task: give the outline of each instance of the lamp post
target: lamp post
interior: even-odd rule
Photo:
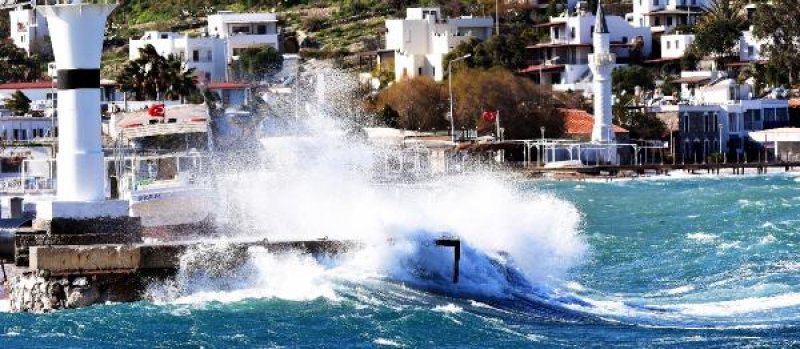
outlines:
[[[542,145],[540,157],[541,166],[545,166],[544,165],[545,162],[543,158],[546,153],[545,142],[545,134],[546,128],[543,126],[540,127],[541,135],[541,143]]]
[[[461,57],[450,60],[448,66],[448,75],[449,89],[450,109],[450,113],[451,139],[455,144],[455,136],[454,113],[453,99],[452,80],[452,69],[453,63],[472,57],[470,53]]]
[[[718,126],[719,126],[719,148],[720,154],[722,154],[724,158],[722,162],[726,163],[726,155],[727,154],[723,153],[723,123],[720,122]]]

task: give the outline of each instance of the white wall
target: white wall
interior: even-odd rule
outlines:
[[[661,58],[678,58],[683,57],[694,41],[695,37],[693,34],[674,34],[670,35],[663,35],[661,38]]]
[[[387,20],[385,24],[387,29],[386,40],[386,49],[395,51],[395,76],[397,80],[407,77],[411,78],[422,75],[431,77],[438,81],[444,79],[444,56],[461,43],[472,38],[480,40],[486,40],[492,36],[493,25],[494,21],[489,17],[463,17],[447,19],[442,19],[438,8],[408,8],[406,19]]]
[[[763,46],[768,42],[765,40],[759,40],[754,37],[752,30],[742,32],[739,44],[739,59],[743,62],[749,62],[767,59],[762,53]]]
[[[240,49],[268,45],[280,50],[280,29],[278,26],[278,15],[275,13],[237,13],[222,12],[208,16],[208,34],[211,36],[225,39],[226,47],[226,55],[228,62],[237,59],[236,52]]]
[[[19,7],[9,11],[10,29],[10,37],[16,46],[24,50],[29,54],[37,53],[40,54],[48,54],[53,51],[46,39],[49,38],[49,32],[46,17],[32,9],[26,9]]]
[[[174,55],[180,58],[185,63],[187,68],[192,68],[196,70],[195,75],[202,81],[222,81],[226,79],[227,58],[225,54],[225,43],[223,39],[209,37],[191,38],[182,34],[170,32],[146,32],[139,40],[131,39],[129,46],[129,58],[133,60],[140,57],[139,49],[152,44],[161,56]]]

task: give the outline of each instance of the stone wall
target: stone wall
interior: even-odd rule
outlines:
[[[26,312],[43,313],[62,309],[83,307],[96,303],[100,297],[99,292],[95,286],[91,284],[88,278],[82,277],[71,280],[67,277],[51,278],[47,271],[37,271],[15,276],[11,279],[9,284],[10,290],[9,294],[10,312]]]

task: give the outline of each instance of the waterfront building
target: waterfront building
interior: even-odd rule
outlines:
[[[9,11],[9,30],[10,38],[16,46],[23,50],[29,55],[33,54],[48,55],[52,53],[48,26],[46,18],[42,13],[33,8],[34,1],[26,3],[21,3],[16,7]]]
[[[692,162],[704,162],[713,154],[725,153],[742,157],[747,150],[751,132],[785,127],[790,125],[789,109],[789,101],[770,97],[760,98],[755,97],[749,84],[740,84],[718,72],[689,72],[683,74],[682,78],[675,82],[682,84],[680,98],[676,103],[661,103],[648,107],[648,111],[655,113],[676,131],[671,137],[679,161]]]
[[[552,17],[550,21],[539,26],[550,29],[550,38],[548,42],[528,46],[528,52],[533,64],[520,71],[543,85],[548,85],[557,91],[584,91],[587,95],[592,93],[591,83],[593,79],[588,58],[592,50],[596,19],[594,14],[582,10],[573,15]],[[649,29],[634,27],[619,16],[605,16],[605,22],[608,29],[610,52],[615,54],[617,66],[624,65],[632,61],[647,59],[652,53],[652,35]]]
[[[479,17],[465,16],[453,18],[443,18],[440,8],[407,8],[405,19],[387,19],[385,24],[387,29],[385,50],[379,52],[379,64],[385,67],[394,65],[395,79],[411,78],[419,76],[428,76],[437,81],[443,80],[445,75],[444,70],[445,64],[443,60],[446,55],[459,44],[470,39],[487,40],[493,35],[494,21],[492,17]]]
[[[152,45],[161,56],[173,55],[181,59],[185,64],[187,69],[193,68],[200,82],[225,81],[227,69],[226,44],[225,40],[214,37],[191,37],[181,33],[149,31],[137,39],[131,39],[129,45],[129,59],[134,60],[140,58],[140,50],[148,45]]]

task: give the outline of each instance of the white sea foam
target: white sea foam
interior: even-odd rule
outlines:
[[[438,305],[433,308],[433,311],[437,312],[453,314],[459,313],[463,311],[463,308],[460,307],[454,304],[450,303],[451,304],[442,305]]]
[[[708,242],[712,242],[718,238],[718,235],[701,232],[698,232],[694,233],[690,233],[686,236],[688,239],[706,243]]]
[[[373,343],[379,346],[398,347],[404,347],[404,345],[396,341],[384,338],[378,338],[373,341]]]
[[[784,308],[800,306],[800,293],[790,293],[768,297],[759,297],[747,298],[736,300],[696,304],[686,304],[676,306],[673,308],[679,310],[683,315],[717,317],[727,317],[744,314],[760,312]]]

